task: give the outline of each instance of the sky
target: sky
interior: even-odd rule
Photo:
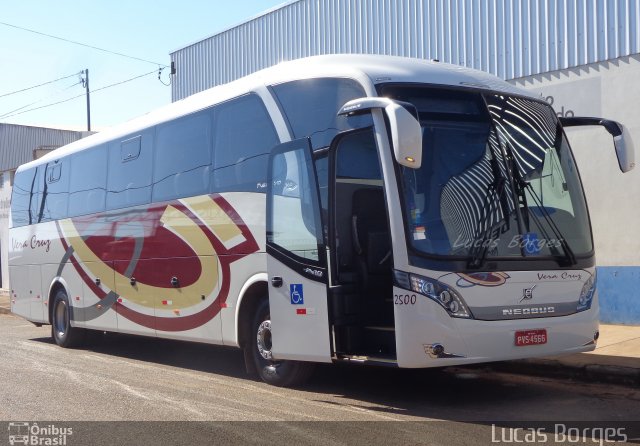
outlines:
[[[179,0],[116,0],[93,2],[70,0],[0,0],[0,41],[0,123],[6,123],[77,130],[87,130],[86,102],[79,72],[88,68],[90,90],[95,90],[139,76],[140,78],[90,94],[92,130],[100,130],[128,120],[171,102],[170,86],[162,85],[169,82],[169,68],[165,69],[158,80],[158,67],[170,64],[169,53],[235,25],[282,4],[285,0]],[[17,29],[6,24],[29,29],[149,61],[134,60]],[[15,94],[10,93],[60,78],[65,79]],[[75,96],[79,97],[60,104],[33,110]]]

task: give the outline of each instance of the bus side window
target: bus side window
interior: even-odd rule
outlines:
[[[295,138],[310,137],[314,149],[329,145],[336,134],[343,130],[370,125],[372,121],[371,115],[367,114],[346,118],[337,116],[338,110],[349,100],[367,96],[363,88],[356,80],[342,78],[320,78],[293,81],[276,85],[272,89],[287,120]]]
[[[105,206],[107,175],[107,167],[108,158],[107,145],[103,145],[83,151],[71,155],[71,170],[69,202],[69,216],[75,216],[105,211]]]
[[[25,226],[36,222],[36,209],[39,209],[38,202],[38,193],[40,185],[36,178],[38,168],[31,168],[22,171],[15,175],[12,192],[11,207],[12,223],[13,227]]]
[[[211,159],[211,111],[206,111],[187,116],[167,123],[161,124],[157,127],[155,153],[154,170],[153,202],[206,194],[208,190],[208,173],[210,169]]]
[[[259,97],[253,93],[245,96],[232,100],[215,107],[214,118],[214,167],[211,188],[214,192],[236,191],[257,192],[266,193],[267,185],[267,179],[268,159],[271,149],[279,143],[278,137],[272,122],[266,110]]]
[[[48,163],[44,166],[44,179],[41,185],[41,189],[40,198],[42,201],[37,211],[38,216],[36,222],[43,222],[65,218],[67,217],[69,197],[69,158]]]
[[[140,134],[114,141],[109,144],[107,191],[106,204],[106,210],[117,209],[149,203],[151,199],[153,129],[149,129]]]

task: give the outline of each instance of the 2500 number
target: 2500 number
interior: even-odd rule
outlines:
[[[398,294],[394,295],[394,301],[395,305],[415,305],[416,303],[417,298],[415,294]]]

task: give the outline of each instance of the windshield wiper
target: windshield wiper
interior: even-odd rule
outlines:
[[[563,266],[568,266],[575,265],[577,262],[573,251],[545,207],[543,206],[542,201],[529,182],[524,179],[518,167],[515,162],[515,155],[510,144],[501,145],[510,155],[506,158],[509,162],[511,175],[515,183],[513,185],[517,200],[516,206],[519,220],[519,230],[521,237],[525,235],[521,224],[526,224],[528,233],[530,226],[528,220],[530,215],[534,219],[543,236],[547,241],[552,242],[546,231],[540,222],[537,215],[529,209],[526,197],[525,190],[529,191],[537,207],[540,211],[545,221],[550,227],[563,250],[565,255],[561,255],[556,246],[552,243],[548,245],[551,252],[555,257],[564,259],[564,262],[558,262]],[[521,247],[524,256],[526,251]],[[526,221],[523,220],[526,214]],[[520,209],[521,205],[524,213]]]
[[[482,209],[482,214],[478,222],[478,228],[474,237],[471,253],[471,258],[468,263],[468,267],[476,269],[481,267],[484,263],[490,246],[493,242],[494,238],[492,234],[496,225],[489,225],[488,223],[492,213],[492,208],[491,204],[494,196],[498,197],[504,217],[508,226],[510,213],[505,193],[506,187],[506,179],[501,174],[497,174],[493,182],[489,184],[485,202]],[[494,169],[494,174],[498,173]]]
[[[575,255],[547,210],[543,205],[541,200],[529,182],[525,180],[516,162],[515,150],[510,142],[498,137],[497,141],[503,153],[508,177],[516,201],[515,206],[516,220],[520,236],[524,238],[525,234],[529,232],[529,216],[532,216],[542,234],[548,241],[552,242],[543,226],[534,212],[530,212],[527,202],[525,190],[529,190],[534,201],[548,225],[553,232],[563,250],[565,255],[561,256],[557,248],[553,243],[549,243],[549,249],[554,256],[564,259],[567,265],[573,265],[577,264]],[[502,122],[508,107],[504,105],[498,108],[497,118],[491,119],[493,128],[497,132],[496,122]],[[558,144],[562,131],[558,122],[554,148]],[[521,244],[521,255],[526,256],[527,252]],[[526,223],[526,231],[524,226]]]
[[[546,223],[550,227],[563,250],[565,255],[561,256],[556,246],[551,242],[548,246],[552,253],[557,257],[564,259],[564,266],[571,266],[577,263],[575,255],[573,251],[552,218],[533,187],[530,183],[521,178],[518,173],[519,192],[524,199],[525,189],[529,191],[538,210],[539,209]],[[526,204],[526,197],[524,204],[527,215],[533,216],[537,226],[541,231],[544,237],[547,241],[552,242],[538,218],[535,212],[531,211]]]

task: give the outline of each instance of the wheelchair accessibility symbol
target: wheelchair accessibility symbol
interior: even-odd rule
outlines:
[[[296,305],[300,305],[304,304],[303,288],[303,284],[290,284],[290,298],[291,304]]]

